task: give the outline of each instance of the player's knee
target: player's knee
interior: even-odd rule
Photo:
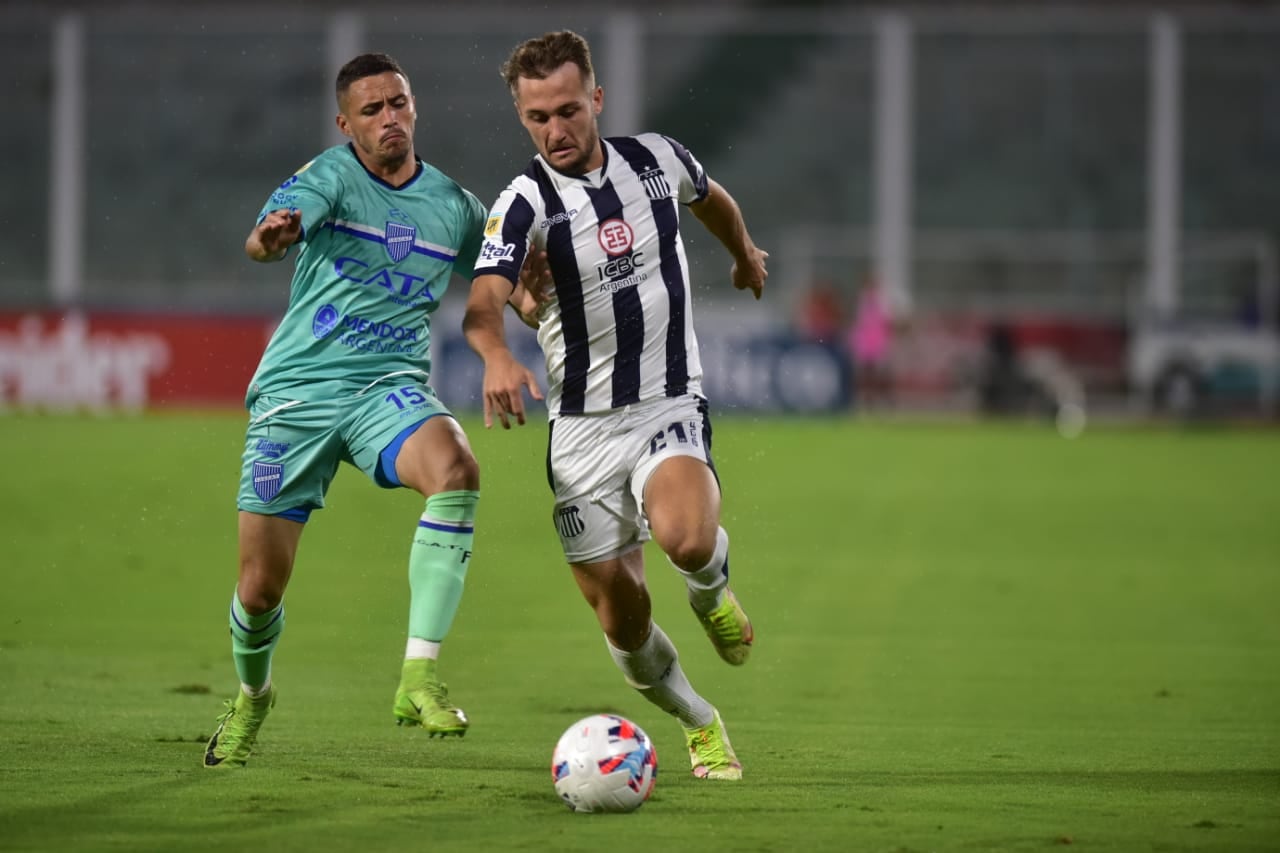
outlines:
[[[274,584],[249,582],[242,581],[237,587],[237,595],[241,605],[249,615],[261,615],[270,611],[279,605],[283,597],[283,586]]]
[[[478,463],[474,456],[469,453],[457,453],[444,471],[440,491],[450,491],[463,490],[478,491],[480,487],[480,471]]]
[[[457,448],[446,459],[439,456],[402,460],[398,464],[401,482],[426,496],[451,491],[478,491],[480,487],[480,475],[479,466],[474,456],[462,448]]]
[[[669,535],[665,540],[659,536],[659,544],[673,564],[682,570],[689,572],[694,572],[706,566],[714,555],[716,543],[714,532],[710,536],[702,535],[698,530],[691,528],[684,528]]]
[[[281,603],[290,573],[288,563],[281,558],[274,558],[260,551],[252,551],[241,554],[236,593],[242,606],[250,615],[259,615],[269,612]]]

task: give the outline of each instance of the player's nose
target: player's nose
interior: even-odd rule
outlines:
[[[566,123],[559,117],[552,117],[548,124],[550,138],[558,142],[566,140],[568,136]]]

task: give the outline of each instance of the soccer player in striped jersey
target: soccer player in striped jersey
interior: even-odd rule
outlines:
[[[437,658],[458,607],[471,555],[480,470],[462,430],[430,386],[429,315],[438,307],[454,270],[470,272],[481,243],[485,209],[478,199],[414,153],[416,106],[407,76],[392,57],[366,53],[345,64],[336,77],[337,125],[351,142],[326,150],[291,176],[269,197],[245,243],[248,256],[258,262],[281,261],[297,246],[288,308],[268,344],[246,395],[249,414],[239,494],[239,576],[229,615],[233,659],[241,686],[207,745],[203,765],[213,768],[244,766],[276,698],[270,663],[285,623],[282,601],[306,521],[320,507],[341,461],[354,465],[382,488],[413,488],[427,499],[410,544],[408,639],[392,713],[399,723],[423,727],[430,735],[464,735],[470,724],[437,676]]]
[[[768,255],[752,242],[736,202],[679,142],[658,134],[602,139],[597,129],[604,91],[595,82],[589,47],[579,35],[562,30],[519,44],[502,68],[520,118],[538,152],[524,173],[514,179],[490,210],[463,325],[470,344],[484,361],[485,426],[525,422],[523,393],[541,398],[536,377],[516,360],[504,341],[503,314],[527,254],[545,255],[555,287],[517,297],[538,332],[547,367],[549,424],[548,474],[555,497],[553,517],[567,560],[582,593],[597,615],[613,659],[626,678],[646,699],[677,718],[685,731],[693,772],[699,778],[740,779],[742,771],[717,710],[690,686],[672,642],[652,618],[641,547],[652,536],[686,580],[689,601],[721,657],[734,666],[746,662],[753,638],[752,626],[729,587],[728,536],[720,524],[721,492],[711,459],[711,428],[692,316],[689,270],[679,229],[678,206],[682,204],[730,251],[732,284],[761,297]]]

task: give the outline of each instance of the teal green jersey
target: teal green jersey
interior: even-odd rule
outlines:
[[[316,394],[354,393],[390,374],[414,373],[430,377],[429,317],[446,291],[455,263],[461,273],[470,273],[480,246],[487,211],[475,196],[420,159],[416,175],[401,187],[392,187],[365,169],[349,144],[328,149],[288,178],[270,197],[258,217],[259,223],[272,210],[291,208],[301,211],[303,232],[299,241],[289,252],[297,252],[287,310],[269,342],[247,392],[249,403],[261,394],[287,392],[293,399],[307,399],[307,386],[316,386]]]

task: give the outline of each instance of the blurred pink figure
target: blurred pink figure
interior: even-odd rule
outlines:
[[[887,402],[891,400],[891,381],[889,369],[889,351],[892,340],[892,320],[882,295],[879,283],[872,278],[863,286],[858,295],[855,318],[848,332],[847,345],[852,356],[855,373],[855,391],[859,405],[866,405],[876,400]]]

